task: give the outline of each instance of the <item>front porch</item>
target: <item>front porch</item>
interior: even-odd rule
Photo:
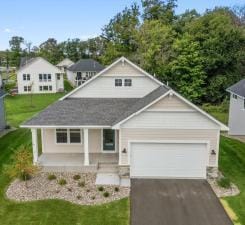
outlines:
[[[82,153],[43,153],[38,157],[37,161],[37,165],[41,166],[44,171],[47,172],[59,172],[63,171],[76,172],[114,172],[118,173],[118,153],[105,154],[101,153],[89,153],[89,164],[85,166],[85,155]]]

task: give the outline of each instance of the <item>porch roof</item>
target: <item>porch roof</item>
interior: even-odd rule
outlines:
[[[22,123],[22,127],[43,126],[86,126],[112,126],[118,122],[126,118],[130,115],[136,112],[164,94],[169,90],[165,87],[161,86],[149,94],[142,98],[67,98],[63,100],[58,101],[47,108],[23,124]]]

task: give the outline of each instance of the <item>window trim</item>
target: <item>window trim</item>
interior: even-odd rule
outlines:
[[[236,100],[238,99],[238,96],[236,94],[232,94],[232,98]]]
[[[71,143],[70,140],[70,130],[77,129],[75,128],[57,128],[55,129],[54,130],[54,139],[55,139],[54,141],[56,145],[82,145],[83,143],[83,134],[82,129],[76,128],[80,130],[80,143]],[[59,129],[63,129],[67,131],[67,142],[65,143],[58,143],[57,140],[57,130]]]
[[[104,139],[103,130],[110,129],[108,128],[104,128],[106,129],[101,129],[101,152],[107,154],[117,153],[117,134],[116,130],[114,130],[115,134],[115,143],[114,147],[115,146],[114,150],[109,150],[111,151],[107,150],[104,150]]]

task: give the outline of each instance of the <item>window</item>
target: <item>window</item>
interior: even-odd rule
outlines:
[[[81,133],[80,129],[70,129],[70,143],[81,143]]]
[[[48,74],[48,81],[51,81],[51,74]]]
[[[23,74],[23,80],[27,80],[27,75],[25,74]]]
[[[67,129],[56,129],[56,142],[59,143],[68,143],[68,134]]]
[[[52,86],[49,86],[49,91],[52,91]]]
[[[117,87],[122,86],[122,79],[115,79],[115,86]]]
[[[124,86],[132,86],[132,80],[130,79],[125,79],[124,82]]]
[[[43,74],[43,81],[46,82],[47,82],[47,74]]]
[[[31,90],[31,86],[24,86],[24,92],[30,92]]]
[[[81,130],[79,129],[56,129],[56,143],[81,143]]]
[[[109,129],[104,129],[103,132],[103,151],[115,151],[115,130]]]
[[[39,74],[39,80],[41,83],[42,79],[42,74]]]
[[[60,74],[57,74],[57,80],[60,80]]]
[[[30,80],[30,74],[27,74],[26,76],[26,80]]]
[[[48,91],[48,86],[43,86],[43,90],[46,91]]]
[[[235,99],[237,99],[237,95],[233,94],[232,97]]]
[[[39,90],[42,91],[43,89],[43,87],[41,86],[39,86]]]

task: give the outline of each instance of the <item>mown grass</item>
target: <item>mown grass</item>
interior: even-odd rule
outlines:
[[[226,177],[227,177],[234,183],[238,186],[241,192],[238,196],[224,198],[228,203],[230,207],[231,207],[238,217],[238,222],[244,225],[245,223],[245,143],[236,140],[221,136],[220,148],[219,163],[219,168]]]
[[[22,95],[10,96],[10,95],[5,98],[5,104],[7,120],[8,124],[12,126],[17,127],[24,121],[28,119],[37,113],[45,108],[49,105],[54,102],[60,98],[65,94],[63,93],[58,93],[54,94],[33,94],[32,97],[32,101],[31,99],[31,95]]]

